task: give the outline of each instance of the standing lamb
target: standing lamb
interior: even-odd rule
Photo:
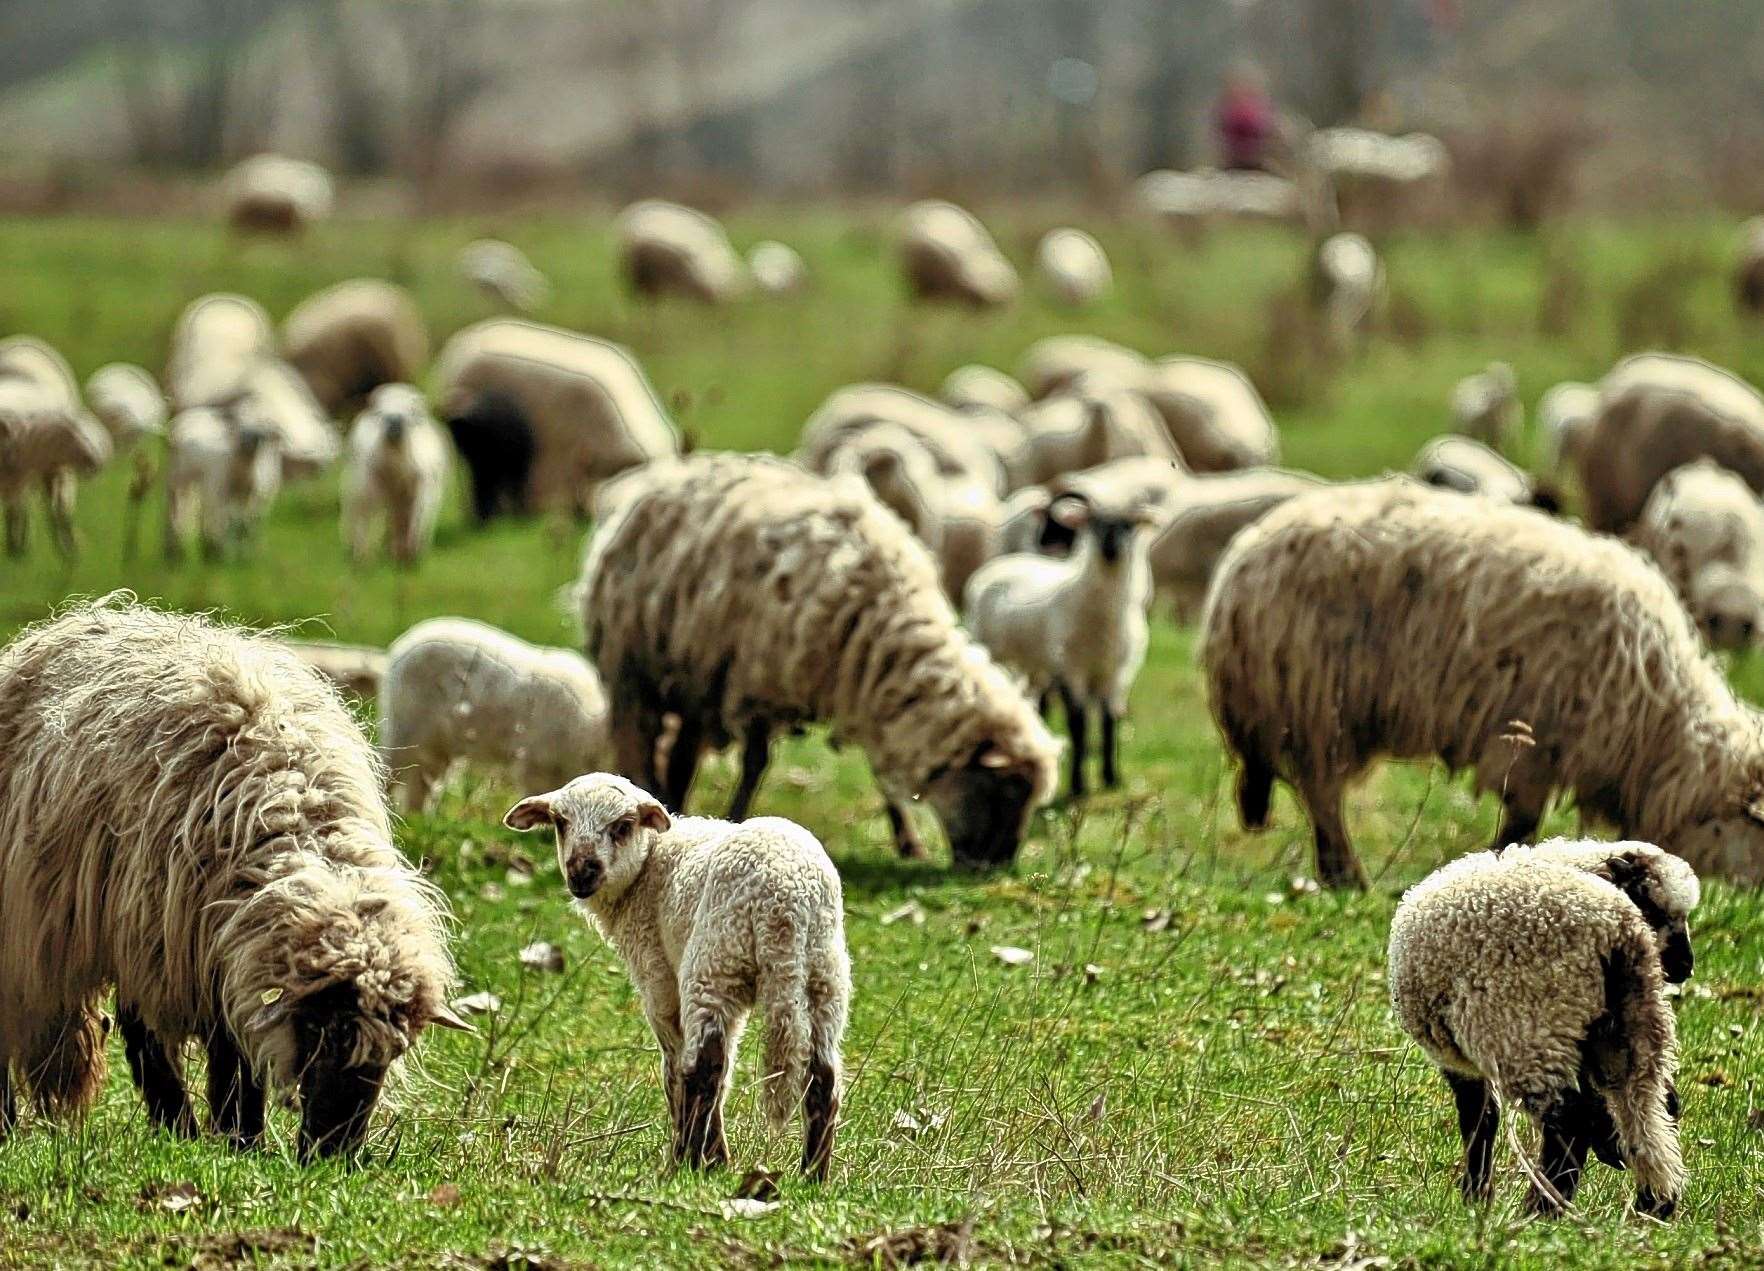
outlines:
[[[628,206],[617,218],[621,268],[630,290],[641,296],[675,295],[711,304],[723,303],[740,295],[751,281],[744,262],[732,246],[721,224],[703,213],[674,203],[651,199]]]
[[[1658,563],[1714,649],[1738,649],[1753,645],[1764,632],[1764,505],[1741,478],[1705,458],[1671,471],[1655,486],[1629,538]]]
[[[958,864],[997,865],[1013,859],[1030,813],[1050,793],[1058,747],[1015,685],[957,625],[927,550],[855,480],[821,478],[767,456],[704,455],[652,469],[628,484],[588,544],[579,591],[588,654],[608,680],[616,766],[681,809],[704,746],[743,742],[742,774],[729,817],[742,820],[767,765],[775,731],[825,720],[838,738],[863,748],[882,787],[898,846],[904,855],[923,854],[904,811],[907,800],[923,794],[942,819]],[[663,782],[656,769],[656,745],[668,710],[681,718]]]
[[[1702,874],[1764,883],[1764,719],[1736,698],[1664,577],[1632,548],[1527,510],[1488,504],[1466,517],[1462,498],[1398,478],[1300,495],[1237,536],[1219,565],[1202,618],[1202,657],[1212,710],[1231,752],[1241,759],[1238,804],[1246,828],[1265,825],[1273,781],[1278,775],[1296,788],[1315,827],[1318,877],[1332,888],[1365,884],[1342,817],[1344,789],[1380,754],[1405,759],[1436,755],[1452,769],[1473,767],[1478,789],[1500,793],[1505,811],[1496,844],[1520,842],[1533,832],[1556,788],[1572,789],[1581,812],[1680,855]]]
[[[915,300],[959,302],[978,309],[1004,307],[1016,299],[1020,286],[1017,273],[980,221],[964,209],[949,203],[931,200],[912,204],[903,215],[899,237],[900,263],[909,293]]]
[[[596,670],[574,651],[533,645],[489,625],[462,618],[440,618],[417,623],[391,645],[379,693],[380,745],[394,780],[394,797],[402,811],[421,810],[452,764],[460,759],[509,768],[521,788],[560,785],[574,775],[604,762],[607,737],[607,698]]]
[[[0,1133],[13,1119],[12,1079],[22,1081],[45,1116],[83,1113],[101,1091],[105,1070],[100,1003],[114,985],[129,1066],[155,1125],[189,1137],[197,1131],[177,1060],[187,1038],[205,1043],[212,1127],[243,1147],[263,1133],[266,1084],[298,1094],[300,1159],[350,1153],[361,1141],[387,1075],[427,1026],[463,1027],[445,1005],[455,977],[447,946],[445,902],[393,846],[375,754],[333,688],[276,643],[196,617],[159,613],[114,596],[25,630],[0,656],[0,991]]]
[[[256,420],[245,408],[195,408],[181,412],[170,422],[165,469],[166,502],[165,555],[168,560],[179,560],[192,533],[199,533],[204,554],[210,560],[220,559],[230,546],[250,540],[282,486],[283,459],[280,435]]]
[[[317,293],[298,304],[282,325],[283,358],[300,373],[325,412],[334,417],[359,411],[374,390],[384,384],[415,382],[427,363],[430,346],[428,328],[419,306],[407,290],[387,281],[369,278],[344,281]]]
[[[451,462],[451,449],[444,433],[432,418],[420,393],[408,384],[386,384],[375,390],[350,432],[348,465],[343,477],[341,511],[343,536],[358,561],[370,555],[376,518],[383,516],[388,553],[396,563],[412,564],[432,543]]]
[[[1279,457],[1279,434],[1267,407],[1248,376],[1233,364],[1196,357],[1171,356],[1154,363],[1137,389],[1162,415],[1170,437],[1186,466],[1195,473],[1220,472],[1275,464]]]
[[[1412,467],[1413,475],[1432,486],[1465,494],[1478,495],[1516,506],[1527,506],[1551,513],[1560,512],[1560,502],[1553,490],[1539,485],[1525,472],[1494,450],[1471,438],[1448,434],[1433,439],[1423,446]]]
[[[1045,285],[1062,304],[1075,308],[1093,304],[1110,290],[1113,280],[1109,261],[1100,243],[1089,232],[1065,226],[1048,231],[1039,241],[1035,253],[1036,269]]]
[[[839,875],[819,841],[799,825],[774,817],[738,824],[701,818],[672,819],[654,798],[622,777],[598,773],[575,778],[559,789],[526,798],[509,811],[504,823],[515,830],[555,829],[559,865],[569,891],[591,923],[624,960],[662,1053],[662,1080],[673,1126],[672,1157],[696,1169],[727,1163],[724,1108],[746,1017],[757,1004],[767,1015],[763,1102],[773,1126],[780,1129],[800,1104],[804,1131],[801,1170],[816,1182],[826,1180],[834,1151],[841,1097],[841,1046],[849,1014],[851,987]]]
[[[1462,378],[1453,388],[1450,401],[1454,430],[1484,443],[1498,450],[1510,444],[1523,424],[1523,406],[1518,394],[1517,378],[1510,365],[1494,361],[1481,372]]]
[[[548,280],[516,246],[499,240],[481,239],[470,243],[461,250],[457,262],[461,275],[491,302],[513,312],[526,314],[542,306],[549,300],[551,288]]]
[[[1407,892],[1393,917],[1388,956],[1391,1003],[1403,1027],[1440,1071],[1454,1096],[1466,1159],[1462,1187],[1466,1199],[1485,1200],[1491,1191],[1493,1151],[1502,1103],[1523,1108],[1542,1131],[1543,1142],[1527,1204],[1533,1214],[1557,1215],[1574,1199],[1588,1152],[1637,1176],[1636,1209],[1662,1219],[1673,1214],[1686,1181],[1676,1126],[1676,1030],[1655,933],[1638,905],[1598,872],[1553,859],[1541,848],[1534,853],[1481,854],[1450,863]],[[1695,905],[1696,879],[1689,877],[1687,900]]]

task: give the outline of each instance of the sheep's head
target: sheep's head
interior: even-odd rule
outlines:
[[[524,798],[505,815],[504,824],[523,833],[548,826],[555,830],[559,865],[571,895],[581,902],[611,903],[634,882],[646,862],[655,837],[672,826],[667,812],[655,798],[624,778],[600,772],[575,778],[560,789]]]
[[[1718,649],[1741,649],[1756,644],[1764,633],[1764,604],[1753,585],[1737,570],[1723,563],[1715,563],[1701,570],[1690,582],[1688,606],[1702,628],[1711,647]]]
[[[946,829],[954,863],[961,868],[995,868],[1011,863],[1026,831],[1027,819],[1044,784],[1033,760],[1018,759],[990,741],[979,745],[967,763],[933,773],[924,792]]]
[[[1662,970],[1668,982],[1681,983],[1690,978],[1695,964],[1688,932],[1688,916],[1700,900],[1700,886],[1694,870],[1683,860],[1650,844],[1625,843],[1612,845],[1612,851],[1588,871],[1613,884],[1633,902],[1658,937]]]

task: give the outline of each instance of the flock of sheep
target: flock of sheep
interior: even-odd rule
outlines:
[[[26,494],[39,485],[65,551],[77,478],[136,445],[138,500],[155,468],[142,439],[162,432],[168,550],[231,551],[289,481],[342,464],[341,526],[351,550],[415,563],[428,548],[455,454],[479,519],[553,506],[594,516],[575,592],[585,650],[540,648],[465,617],[423,621],[385,651],[288,644],[110,597],[30,627],[0,657],[0,1135],[15,1122],[15,1080],[47,1116],[79,1112],[102,1081],[106,993],[153,1124],[196,1133],[177,1058],[188,1038],[207,1047],[211,1125],[243,1146],[263,1135],[266,1085],[298,1090],[302,1156],[359,1144],[388,1070],[428,1026],[459,1027],[443,898],[397,854],[387,804],[419,809],[460,760],[503,767],[528,794],[506,814],[511,829],[553,831],[566,889],[627,964],[659,1046],[675,1159],[700,1166],[727,1159],[721,1115],[745,1015],[765,1011],[765,1106],[777,1121],[802,1111],[805,1172],[825,1178],[835,1146],[850,979],[838,872],[811,834],[781,819],[753,818],[774,738],[819,723],[867,756],[901,854],[927,855],[912,805],[924,801],[963,867],[1008,865],[1059,782],[1060,745],[1042,719],[1053,697],[1063,704],[1070,795],[1087,793],[1094,714],[1102,783],[1120,782],[1119,727],[1146,650],[1154,597],[1198,618],[1200,667],[1251,830],[1267,824],[1274,780],[1293,785],[1314,828],[1318,879],[1331,888],[1366,885],[1343,818],[1344,789],[1377,757],[1438,757],[1503,802],[1493,850],[1454,862],[1408,892],[1391,928],[1390,990],[1399,1021],[1441,1070],[1457,1102],[1469,1197],[1487,1196],[1499,1107],[1522,1110],[1544,1129],[1530,1206],[1551,1214],[1570,1202],[1589,1153],[1634,1172],[1639,1211],[1667,1217],[1682,1193],[1673,1012],[1664,985],[1688,977],[1697,876],[1764,882],[1764,717],[1735,698],[1710,650],[1753,643],[1764,628],[1764,397],[1730,374],[1685,357],[1627,358],[1598,385],[1558,385],[1538,406],[1552,467],[1540,480],[1502,457],[1523,419],[1512,371],[1498,364],[1465,379],[1443,406],[1455,430],[1423,447],[1412,474],[1341,484],[1279,468],[1279,429],[1238,367],[1064,335],[1032,346],[1016,371],[961,367],[933,398],[885,383],[839,388],[805,421],[795,457],[683,452],[666,408],[629,349],[510,316],[476,323],[441,346],[422,394],[431,340],[413,299],[391,283],[358,279],[313,295],[277,329],[243,296],[204,296],[177,323],[161,389],[138,367],[105,367],[80,391],[62,358],[28,336],[0,342],[0,482],[12,550],[25,550]],[[808,285],[801,258],[777,243],[743,261],[711,218],[652,200],[620,217],[619,252],[630,287],[709,302]],[[948,203],[918,203],[902,218],[898,264],[913,295],[980,306],[1008,303],[1019,277],[976,217]],[[1318,313],[1344,341],[1375,308],[1384,270],[1366,240],[1341,234],[1318,244]],[[1107,257],[1088,233],[1059,229],[1041,241],[1035,265],[1063,304],[1088,304],[1111,285]],[[479,242],[461,256],[466,276],[510,308],[537,303],[545,281],[511,246]],[[702,754],[738,743],[741,777],[725,821],[684,816]],[[1633,841],[1529,844],[1556,792]],[[308,213],[275,203],[260,171],[233,213],[240,224],[288,228]],[[378,699],[377,755],[333,686]],[[1586,526],[1561,518],[1557,483],[1579,487]]]

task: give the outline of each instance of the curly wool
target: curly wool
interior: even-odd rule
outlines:
[[[1705,458],[1670,471],[1654,488],[1628,537],[1660,566],[1714,648],[1741,648],[1753,643],[1764,630],[1764,507],[1742,478]]]
[[[409,291],[385,280],[367,278],[340,282],[305,299],[285,319],[282,330],[283,356],[302,376],[326,412],[335,415],[383,384],[415,382],[428,361],[430,342],[426,320]]]
[[[390,1062],[443,1003],[455,977],[447,949],[445,902],[392,847],[378,760],[333,689],[278,644],[198,618],[157,612],[115,595],[29,628],[0,654],[0,982],[0,1061],[31,1067],[62,1022],[90,1013],[110,985],[170,1045],[224,1022],[255,1069],[284,1084],[294,1079],[289,1030],[253,1033],[247,1023],[277,993],[296,998],[344,978],[358,984],[363,1014],[358,1061]]]
[[[590,657],[610,677],[629,661],[646,666],[668,696],[704,703],[725,744],[751,720],[831,723],[836,739],[862,746],[886,791],[903,796],[921,792],[935,771],[963,764],[986,741],[1033,771],[1034,801],[1043,802],[1051,790],[1057,747],[1017,687],[959,627],[939,584],[936,565],[921,544],[856,481],[825,481],[771,456],[703,455],[648,473],[628,491],[588,545],[578,593]]]

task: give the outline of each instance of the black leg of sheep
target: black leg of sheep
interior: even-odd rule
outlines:
[[[826,1181],[834,1149],[840,1104],[837,1078],[831,1066],[822,1058],[812,1057],[809,1064],[803,1106],[805,1140],[801,1169],[806,1176],[817,1182]]]
[[[1444,1077],[1451,1089],[1456,1105],[1459,1131],[1464,1150],[1464,1172],[1460,1180],[1461,1190],[1466,1200],[1476,1202],[1487,1200],[1491,1191],[1493,1150],[1499,1123],[1499,1108],[1487,1083],[1479,1079],[1444,1073]]]
[[[17,1114],[16,1101],[12,1083],[9,1063],[0,1062],[0,1143],[6,1139],[16,1124]]]
[[[722,1104],[728,1059],[725,1035],[718,1025],[707,1028],[700,1038],[695,1060],[683,1076],[680,1115],[676,1139],[685,1149],[677,1155],[691,1168],[711,1168],[727,1163],[728,1149],[724,1132]]]
[[[155,1127],[168,1130],[182,1138],[194,1138],[197,1133],[196,1123],[178,1066],[161,1041],[148,1027],[133,1007],[119,1003],[116,1019],[124,1040],[126,1057],[134,1083],[142,1096],[150,1121]]]
[[[1117,762],[1117,718],[1113,709],[1105,704],[1101,710],[1102,777],[1105,788],[1116,789],[1120,783]]]
[[[228,1138],[234,1147],[242,1150],[255,1146],[261,1139],[264,1127],[265,1093],[245,1059],[229,1035],[218,1029],[207,1039],[208,1066],[207,1089],[211,1121],[215,1132]]]
[[[1571,1202],[1578,1189],[1588,1152],[1597,1133],[1602,1111],[1599,1098],[1573,1090],[1563,1093],[1542,1115],[1542,1147],[1538,1163],[1538,1170],[1547,1189],[1534,1182],[1527,1198],[1527,1212],[1541,1216],[1556,1216]]]
[[[1070,798],[1080,800],[1088,795],[1085,771],[1087,757],[1088,725],[1087,711],[1081,700],[1067,687],[1061,686],[1060,690],[1067,721],[1067,728],[1071,743],[1069,790]]]
[[[665,787],[662,793],[663,801],[668,811],[676,815],[685,815],[687,800],[701,760],[704,742],[702,718],[695,713],[690,711],[679,714],[680,723],[667,758]]]
[[[744,820],[769,763],[770,732],[766,725],[757,723],[749,726],[743,739],[742,772],[737,789],[732,799],[727,819],[738,822]]]

